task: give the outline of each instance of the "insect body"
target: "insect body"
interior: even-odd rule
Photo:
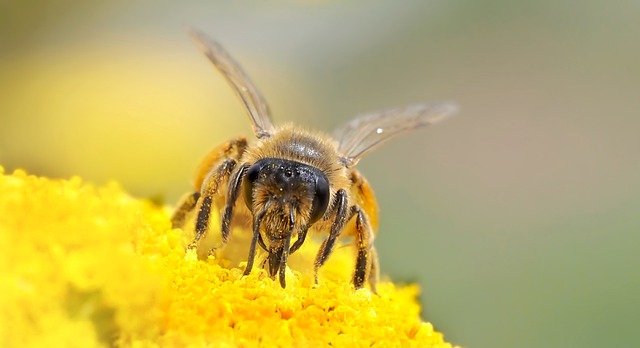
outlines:
[[[378,260],[373,241],[377,228],[378,208],[373,192],[365,178],[354,167],[364,155],[382,143],[398,135],[433,123],[456,112],[453,104],[420,104],[368,114],[355,119],[337,131],[336,140],[326,135],[312,132],[293,126],[275,127],[271,124],[269,110],[261,95],[239,66],[218,43],[198,32],[191,30],[190,34],[203,52],[228,81],[244,104],[258,140],[256,144],[250,146],[244,137],[237,138],[213,150],[200,165],[195,182],[195,191],[182,199],[171,220],[174,226],[181,226],[189,212],[195,210],[195,238],[189,247],[193,249],[209,229],[209,217],[212,209],[222,209],[222,245],[230,238],[230,226],[235,209],[247,210],[252,218],[252,236],[245,274],[249,274],[253,266],[257,247],[269,253],[265,261],[271,277],[278,275],[281,286],[285,287],[285,270],[288,257],[302,246],[310,228],[328,232],[316,256],[314,267],[317,282],[318,269],[327,261],[340,235],[352,235],[357,251],[353,279],[354,286],[361,289],[367,280],[374,291],[378,275]],[[235,203],[244,199],[244,205]]]

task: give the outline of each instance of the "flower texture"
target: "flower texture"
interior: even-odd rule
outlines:
[[[320,285],[313,284],[312,264],[319,242],[310,239],[293,257],[287,270],[287,287],[283,289],[257,266],[250,276],[242,276],[247,250],[242,244],[248,237],[246,231],[236,228],[231,239],[237,241],[237,246],[230,245],[223,255],[238,255],[235,260],[231,257],[200,255],[185,251],[194,234],[171,228],[169,219],[170,209],[127,195],[116,183],[97,188],[78,179],[56,180],[31,176],[20,170],[8,175],[0,168],[0,340],[5,347],[48,347],[163,346],[269,347],[314,346],[385,347],[389,346],[452,347],[430,324],[420,320],[416,286],[398,286],[385,280],[378,285],[378,294],[373,294],[367,289],[354,290],[350,282],[354,252],[348,247],[338,248],[320,273]]]

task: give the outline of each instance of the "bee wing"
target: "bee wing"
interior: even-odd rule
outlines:
[[[457,112],[457,105],[450,103],[435,103],[433,104],[416,104],[403,107],[384,110],[362,115],[354,119],[342,127],[336,130],[335,135],[339,142],[338,150],[341,155],[343,163],[348,167],[355,166],[363,156],[383,143],[397,136],[437,122],[452,115]]]
[[[274,128],[270,120],[270,114],[268,106],[264,99],[236,61],[230,56],[220,44],[204,34],[192,28],[188,28],[188,32],[198,47],[222,74],[233,88],[243,103],[249,115],[255,135],[259,138],[267,137],[272,134]]]

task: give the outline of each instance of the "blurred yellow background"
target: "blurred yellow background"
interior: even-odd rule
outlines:
[[[0,166],[53,177],[77,175],[99,184],[114,179],[135,195],[161,198],[170,205],[189,188],[194,168],[207,150],[232,137],[252,131],[235,95],[186,35],[185,27],[192,24],[222,42],[249,74],[270,103],[276,124],[290,121],[328,131],[362,112],[419,101],[455,100],[462,108],[461,116],[385,146],[362,161],[360,167],[374,187],[381,205],[381,228],[377,242],[383,272],[395,280],[421,283],[425,317],[452,342],[471,347],[565,347],[638,346],[637,324],[640,320],[640,213],[640,123],[638,101],[640,89],[640,6],[639,2],[562,1],[354,1],[196,1],[188,5],[167,1],[113,2],[102,4],[70,0],[57,2],[12,1],[0,3]]]

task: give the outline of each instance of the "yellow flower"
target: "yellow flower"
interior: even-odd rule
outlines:
[[[115,184],[99,188],[84,183],[78,178],[55,180],[30,176],[21,170],[7,176],[0,167],[0,335],[3,347],[39,347],[174,346],[267,347],[314,346],[385,347],[390,346],[451,347],[430,324],[420,320],[416,286],[398,286],[383,280],[376,295],[365,289],[354,291],[349,275],[353,262],[352,251],[347,247],[337,249],[321,272],[320,285],[314,285],[311,267],[318,242],[311,240],[298,252],[287,270],[287,286],[284,290],[262,270],[255,269],[250,276],[242,277],[243,264],[221,256],[200,258],[192,252],[185,252],[185,246],[193,236],[171,227],[168,210],[141,199],[132,198]],[[241,244],[247,233],[237,228],[231,238]],[[244,248],[236,258],[242,260],[248,249]],[[236,253],[231,245],[225,254]]]

